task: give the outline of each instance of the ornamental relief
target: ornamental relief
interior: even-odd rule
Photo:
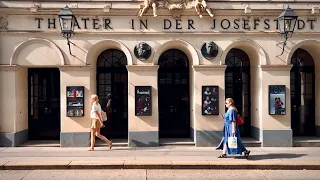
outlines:
[[[6,15],[2,15],[1,17],[0,15],[0,31],[7,31],[8,29],[8,23],[7,16]]]
[[[146,13],[151,6],[152,8],[154,17],[157,17],[157,12],[158,8],[167,9],[172,12],[174,16],[180,16],[183,10],[186,9],[193,9],[193,7],[201,19],[202,17],[202,12],[205,11],[209,14],[210,18],[214,16],[211,11],[211,8],[207,5],[206,0],[144,0],[144,3],[140,10],[138,14],[138,17],[142,17],[144,13]]]

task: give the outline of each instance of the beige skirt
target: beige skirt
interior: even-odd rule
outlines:
[[[100,129],[101,128],[101,124],[99,120],[97,119],[91,119],[92,122],[91,127],[93,129],[98,129],[96,128]]]

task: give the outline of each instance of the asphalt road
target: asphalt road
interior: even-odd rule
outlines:
[[[309,171],[305,170],[297,171],[281,171],[259,170],[29,170],[22,170],[10,171],[0,170],[0,180],[44,180],[86,180],[90,179],[99,180],[147,180],[196,180],[194,179],[209,180],[254,180],[299,180],[303,179],[310,180],[320,180],[320,171]]]

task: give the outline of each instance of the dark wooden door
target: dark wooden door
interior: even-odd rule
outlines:
[[[58,68],[51,68],[39,69],[33,68],[35,69],[29,69],[28,74],[29,83],[28,87],[28,93],[29,117],[28,121],[29,125],[29,139],[34,140],[60,140],[60,72]]]
[[[181,51],[176,49],[172,49],[163,53],[159,59],[159,63],[160,67],[158,73],[158,92],[159,100],[158,98],[159,110],[159,138],[186,138],[190,137],[190,110],[189,87],[189,69],[187,56]]]
[[[248,55],[243,51],[239,49],[231,49],[227,56],[226,62],[227,66],[225,74],[225,85],[226,95],[225,93],[226,98],[233,98],[235,105],[238,110],[239,114],[241,115],[244,120],[244,124],[239,127],[240,132],[241,136],[247,137],[251,136],[251,117],[250,82],[250,61]]]
[[[107,138],[118,139],[128,139],[128,73],[126,67],[126,57],[123,52],[113,49],[108,49],[99,55],[97,63],[97,86],[99,101],[103,110],[107,112],[108,120],[104,123],[106,127],[101,129],[101,134],[105,135]],[[108,102],[110,106],[107,108]]]
[[[298,49],[293,55],[291,61],[293,65],[290,76],[291,113],[291,127],[293,131],[294,136],[315,136],[315,83],[314,62],[310,54],[306,51],[302,49]]]

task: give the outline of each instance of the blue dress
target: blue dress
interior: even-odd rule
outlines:
[[[224,142],[226,143],[226,148],[227,146],[226,153],[229,154],[238,154],[242,155],[242,152],[246,151],[246,149],[243,144],[240,137],[240,134],[238,126],[236,126],[235,133],[236,133],[237,141],[237,148],[229,148],[228,145],[228,137],[232,137],[232,121],[235,121],[236,123],[238,113],[237,112],[235,109],[231,108],[225,113],[224,118],[224,128],[223,135],[222,139],[220,143],[216,149],[218,150],[221,149],[222,151]]]

